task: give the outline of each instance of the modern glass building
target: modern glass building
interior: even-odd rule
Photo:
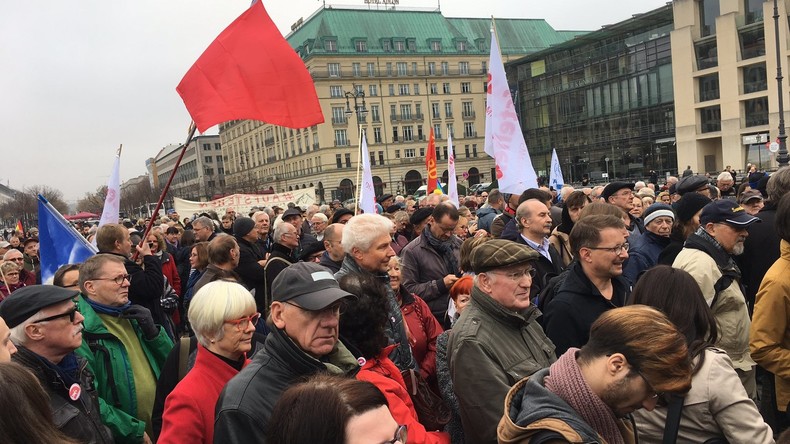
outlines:
[[[670,33],[673,29],[673,12],[670,4],[624,21],[581,36],[509,63],[506,67],[525,136],[533,163],[539,175],[547,175],[550,165],[552,149],[556,148],[566,182],[579,182],[585,177],[595,180],[610,178],[644,178],[653,170],[660,176],[677,173],[677,160]]]

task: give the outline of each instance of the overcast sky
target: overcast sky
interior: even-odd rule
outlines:
[[[62,1],[45,0],[9,2],[0,15],[0,123],[2,142],[0,162],[0,182],[18,190],[33,185],[46,185],[61,190],[67,200],[75,200],[107,182],[115,151],[121,143],[124,147],[121,165],[121,181],[145,174],[145,158],[154,157],[163,146],[184,141],[190,118],[175,88],[186,71],[212,40],[250,4],[250,0],[147,0],[121,1],[92,0]],[[442,0],[441,7],[444,15],[450,17],[543,18],[557,30],[591,30],[629,18],[632,14],[649,11],[667,3],[659,0],[561,0],[548,2],[531,0]],[[308,17],[323,5],[317,0],[264,0],[264,4],[273,20],[285,35],[296,20]],[[402,7],[436,7],[437,0],[399,0]],[[363,5],[364,0],[327,1],[327,5]],[[208,132],[216,134],[216,127]]]

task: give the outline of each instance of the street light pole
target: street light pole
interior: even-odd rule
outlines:
[[[346,99],[347,107],[345,111],[346,118],[349,118],[352,114],[356,114],[357,119],[358,137],[358,164],[355,187],[357,187],[357,191],[361,190],[359,187],[361,166],[362,164],[362,151],[361,147],[362,135],[362,127],[363,119],[367,116],[367,111],[365,101],[365,94],[363,88],[359,88],[354,84],[352,84],[352,91],[343,93]],[[358,196],[357,197],[356,207],[359,208],[359,193],[354,191],[352,186],[352,195]],[[349,98],[353,98],[354,104],[354,111],[351,110]],[[361,100],[361,107],[359,103]]]
[[[773,0],[774,9],[775,41],[775,48],[777,67],[777,78],[776,76],[778,90],[779,132],[778,138],[779,140],[779,150],[777,156],[777,161],[780,167],[787,166],[789,159],[786,142],[787,136],[785,131],[784,114],[783,93],[782,58],[780,46],[780,27],[778,5],[778,0]]]

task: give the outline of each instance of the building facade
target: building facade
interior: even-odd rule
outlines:
[[[459,185],[470,185],[491,180],[494,163],[483,151],[487,68],[490,45],[490,19],[444,17],[440,11],[338,9],[322,8],[306,20],[299,20],[287,39],[304,61],[313,79],[325,119],[324,123],[311,128],[291,129],[249,120],[227,122],[219,126],[229,190],[249,192],[280,192],[311,187],[315,189],[319,201],[354,198],[357,183],[360,133],[365,132],[376,193],[411,194],[426,181],[425,155],[430,131],[434,132],[439,174],[446,184],[448,135],[452,136]],[[504,60],[516,58],[560,43],[581,33],[556,31],[543,20],[496,20]]]
[[[675,147],[675,124],[673,94],[673,68],[670,41],[673,24],[672,6],[668,5],[615,24],[611,25],[509,63],[506,68],[511,85],[516,85],[514,97],[531,157],[538,175],[548,176],[552,151],[556,148],[566,182],[580,182],[585,178],[592,180],[646,177],[652,169],[660,175],[677,173],[677,151]]]
[[[673,74],[675,90],[678,154],[678,163],[684,168],[689,164],[695,172],[717,172],[728,166],[743,171],[748,163],[756,164],[760,169],[772,169],[776,164],[774,156],[765,145],[777,138],[779,125],[778,96],[776,78],[776,37],[773,17],[773,2],[757,0],[677,0],[673,2],[675,29],[672,33]],[[787,1],[778,1],[780,21],[778,42],[785,75],[784,103],[789,106],[787,81],[788,65],[788,28]]]
[[[224,163],[219,135],[213,135],[194,137],[190,143],[182,160],[175,178],[172,183],[168,197],[176,197],[196,201],[206,201],[226,193]],[[156,177],[151,177],[151,183],[156,184],[153,188],[163,187],[167,182],[181,152],[181,145],[171,144],[161,149],[155,158],[149,159],[146,163],[149,172],[155,172]]]

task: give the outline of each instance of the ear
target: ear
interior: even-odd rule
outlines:
[[[95,294],[95,288],[94,283],[92,280],[88,280],[84,282],[84,284],[86,296],[91,296],[89,295]]]
[[[28,324],[25,328],[25,333],[31,341],[40,341],[44,339],[44,334],[41,328],[41,324]]]
[[[277,328],[281,329],[285,328],[284,312],[285,308],[283,303],[276,301],[272,301],[270,309],[270,315],[273,323]]]
[[[607,373],[611,376],[615,376],[622,372],[630,372],[627,360],[623,354],[619,353],[615,353],[607,357],[606,366]]]
[[[358,261],[362,259],[363,255],[363,253],[359,248],[355,247],[353,247],[351,253],[352,257],[356,260]]]
[[[485,294],[490,294],[493,288],[492,277],[487,273],[479,273],[477,276],[477,280],[476,284]]]
[[[590,250],[586,248],[580,248],[578,256],[580,261],[587,262],[585,263],[590,263],[591,261],[591,256],[592,250]]]

